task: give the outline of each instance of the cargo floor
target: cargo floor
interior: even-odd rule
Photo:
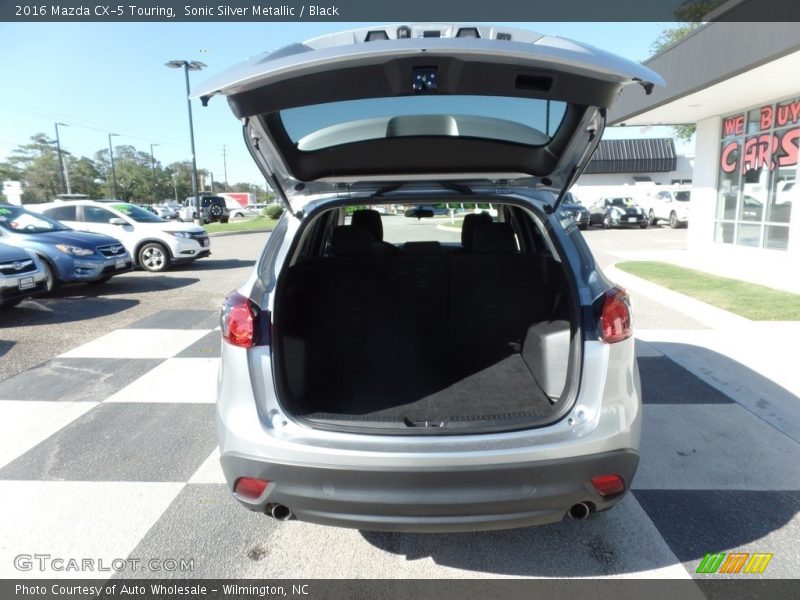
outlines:
[[[379,373],[372,369],[359,372],[356,367],[349,373],[328,373],[315,380],[331,382],[324,390],[319,387],[295,409],[296,413],[310,419],[404,421],[462,421],[547,416],[552,409],[552,404],[531,374],[525,362],[518,353],[498,358],[472,357],[446,361],[430,361],[423,364],[399,366],[391,373]]]

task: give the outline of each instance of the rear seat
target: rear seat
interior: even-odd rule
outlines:
[[[482,218],[476,220],[471,253],[445,253],[440,243],[408,242],[397,257],[375,253],[372,237],[366,227],[349,225],[335,228],[331,240],[331,256],[302,262],[292,267],[287,276],[294,296],[286,310],[295,314],[294,325],[285,322],[292,334],[308,343],[307,365],[323,391],[328,377],[350,380],[394,368],[418,368],[416,375],[423,376],[425,367],[435,368],[444,361],[475,353],[498,355],[519,351],[529,325],[546,317],[545,289],[535,257],[518,253],[514,232],[507,223],[486,223]]]
[[[471,253],[452,254],[449,258],[449,283],[450,309],[448,350],[451,355],[474,352],[503,353],[519,351],[529,324],[546,316],[544,290],[534,256],[519,254],[513,230],[507,223],[481,223],[475,225]]]

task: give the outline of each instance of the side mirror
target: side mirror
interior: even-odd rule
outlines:
[[[127,223],[124,219],[117,217],[109,219],[109,224],[122,226],[127,225]]]

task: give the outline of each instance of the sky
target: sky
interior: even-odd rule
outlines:
[[[62,147],[77,156],[93,157],[95,152],[108,147],[108,133],[116,133],[114,145],[132,145],[146,153],[154,143],[154,157],[164,165],[191,157],[183,71],[165,68],[164,63],[172,59],[199,60],[208,66],[203,71],[189,73],[193,85],[251,56],[320,35],[371,25],[367,23],[322,22],[318,23],[213,23],[0,23],[0,79],[3,83],[0,95],[0,162],[38,131],[55,137],[54,124],[58,121],[68,126],[59,128]],[[224,181],[223,146],[227,146],[227,179],[230,184],[241,182],[263,184],[263,179],[244,146],[241,127],[222,97],[216,97],[205,107],[193,100],[193,115],[198,168],[210,169],[216,181]],[[506,24],[585,42],[638,62],[649,57],[651,44],[670,23],[549,23]],[[668,127],[607,129],[606,138],[670,136]],[[692,151],[690,147],[678,145],[678,152]]]

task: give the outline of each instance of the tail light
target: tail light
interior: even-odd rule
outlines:
[[[619,475],[611,474],[594,477],[591,480],[592,485],[600,496],[611,496],[619,494],[625,491],[625,483]]]
[[[234,291],[225,298],[220,316],[221,330],[223,340],[232,345],[247,348],[259,345],[269,345],[269,312],[263,311],[248,298]]]
[[[234,487],[234,493],[245,498],[252,500],[258,499],[262,494],[270,481],[255,478],[243,477],[237,480]]]
[[[626,291],[619,287],[614,287],[606,292],[599,322],[599,329],[602,340],[608,343],[615,343],[631,337],[632,333],[630,304],[630,300]]]

